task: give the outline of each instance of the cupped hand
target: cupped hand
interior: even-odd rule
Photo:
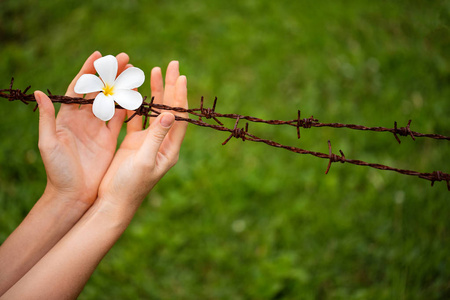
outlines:
[[[99,185],[112,160],[116,148],[118,135],[126,114],[125,110],[116,110],[115,116],[107,123],[96,118],[92,112],[92,105],[62,104],[56,119],[54,106],[51,101],[44,93],[36,91],[35,96],[38,102],[40,114],[39,125],[39,147],[47,174],[47,185],[45,193],[49,193],[53,196],[60,197],[68,201],[80,201],[90,206],[96,198]],[[80,71],[70,84],[66,93],[67,96],[76,97],[82,96],[74,92],[74,86],[80,76],[84,74],[95,74],[94,61],[102,56],[96,50],[86,61]],[[118,75],[126,68],[129,58],[127,54],[122,53],[117,56],[119,69]],[[94,98],[96,94],[88,94],[85,98]]]
[[[118,204],[133,208],[137,208],[148,193],[167,171],[177,162],[181,145],[187,128],[187,123],[182,121],[174,121],[174,115],[187,117],[187,113],[163,112],[156,118],[151,120],[150,125],[147,129],[143,130],[142,117],[134,117],[127,125],[127,133],[109,168],[102,181],[99,190],[99,198]],[[187,108],[187,81],[185,76],[180,76],[178,62],[173,60],[168,66],[164,85],[160,68],[153,68],[151,75],[151,89],[154,102],[167,105]]]

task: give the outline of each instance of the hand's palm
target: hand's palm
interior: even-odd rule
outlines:
[[[49,174],[57,174],[55,178],[50,178],[59,188],[72,190],[76,192],[84,193],[87,198],[94,199],[97,192],[97,188],[112,159],[116,147],[117,139],[117,133],[108,128],[105,123],[97,119],[92,113],[86,109],[70,108],[62,108],[57,119],[57,128],[56,133],[63,155],[59,156],[56,162],[59,169],[64,169],[64,172],[52,173]]]
[[[138,153],[146,137],[146,132],[142,131],[128,133],[115,155],[112,163],[103,179],[99,188],[99,195],[111,194],[116,195],[126,188],[124,185],[134,185],[130,180],[131,176],[128,175],[139,171]]]

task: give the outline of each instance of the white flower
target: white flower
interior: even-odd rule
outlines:
[[[95,116],[104,121],[108,121],[113,117],[115,110],[115,101],[122,107],[128,110],[134,110],[140,107],[143,101],[142,95],[133,89],[142,85],[145,79],[144,73],[141,69],[134,67],[129,68],[124,71],[116,78],[118,69],[118,63],[116,58],[112,55],[108,55],[98,59],[93,63],[99,77],[92,74],[83,74],[76,83],[74,90],[77,94],[85,94],[95,92],[100,92],[94,99],[92,110]]]

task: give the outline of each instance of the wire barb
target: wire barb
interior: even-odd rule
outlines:
[[[207,119],[212,119],[218,123],[219,125],[223,126],[223,124],[216,116],[215,109],[217,102],[217,97],[215,97],[213,107],[211,108],[204,108],[203,105],[204,98],[202,95],[201,100],[200,108],[199,110],[201,115],[199,115],[199,120],[202,121],[202,117],[204,117]]]
[[[394,125],[394,130],[393,132],[394,136],[398,142],[400,145],[401,143],[401,141],[397,135],[398,134],[402,136],[406,136],[410,135],[413,140],[415,141],[415,138],[413,133],[410,128],[410,125],[412,120],[409,120],[407,125],[408,126],[404,127],[397,128],[397,123],[395,120]]]
[[[434,182],[437,181],[446,181],[447,187],[447,188],[450,192],[450,179],[448,176],[448,174],[446,174],[440,171],[434,171],[431,175],[429,180],[431,180],[431,186],[434,186]]]
[[[342,150],[339,150],[341,156],[339,156],[335,154],[332,153],[332,149],[330,140],[328,140],[329,156],[329,161],[325,174],[328,174],[330,168],[332,163],[337,162],[345,163],[347,161],[344,154],[343,154]]]
[[[233,130],[232,130],[230,135],[222,144],[222,145],[226,145],[231,138],[234,137],[238,139],[242,139],[242,141],[245,141],[247,139],[246,136],[248,133],[248,123],[246,123],[245,129],[243,128],[238,128],[239,118],[238,118],[235,123]]]

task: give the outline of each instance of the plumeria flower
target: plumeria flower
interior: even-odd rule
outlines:
[[[83,74],[75,84],[74,91],[79,94],[83,94],[99,92],[94,100],[92,109],[95,116],[104,121],[108,121],[114,116],[115,110],[115,101],[122,107],[128,110],[135,110],[140,107],[143,101],[142,95],[133,89],[137,88],[142,85],[145,79],[144,72],[140,69],[135,67],[131,67],[125,70],[116,78],[118,69],[118,63],[116,58],[110,54],[94,61],[94,66],[99,76],[91,74]]]

